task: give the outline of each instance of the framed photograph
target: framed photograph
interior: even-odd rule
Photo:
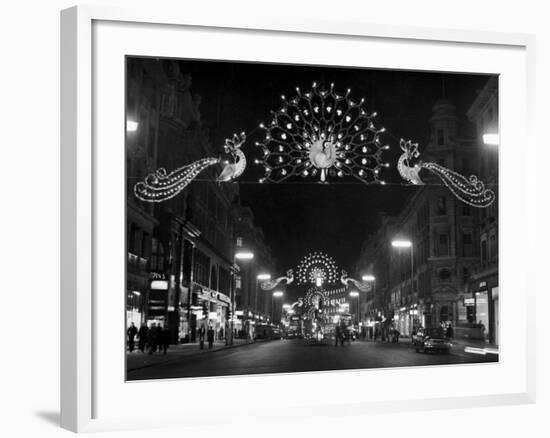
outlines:
[[[273,411],[290,418],[410,410],[528,403],[534,401],[533,278],[527,255],[534,241],[535,225],[528,207],[534,204],[534,174],[527,161],[536,149],[532,137],[534,40],[532,36],[383,26],[369,24],[224,17],[84,7],[62,11],[62,427],[77,431],[197,425],[205,421],[228,422],[237,414],[266,421]],[[138,399],[154,400],[154,413],[150,404],[135,404]]]

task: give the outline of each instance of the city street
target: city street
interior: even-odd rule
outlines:
[[[450,354],[432,354],[416,353],[409,340],[405,340],[398,344],[378,343],[358,341],[342,346],[309,344],[306,340],[283,340],[244,345],[234,348],[193,355],[155,365],[128,371],[128,380],[136,380],[166,378],[197,377],[271,373],[338,370],[347,369],[392,367],[407,366],[494,362],[498,361],[498,355],[481,355],[464,352],[464,345],[455,345]]]

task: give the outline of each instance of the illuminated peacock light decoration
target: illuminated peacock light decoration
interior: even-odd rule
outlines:
[[[433,162],[422,162],[419,158],[418,144],[400,139],[400,147],[403,152],[398,161],[397,168],[400,175],[403,179],[414,185],[425,185],[420,176],[420,170],[426,169],[439,178],[443,183],[453,194],[457,198],[463,202],[474,207],[485,208],[490,206],[494,201],[496,197],[494,191],[486,188],[483,182],[473,175],[468,178],[452,170]]]
[[[144,181],[137,182],[134,187],[134,193],[137,198],[143,201],[156,203],[168,200],[179,194],[191,182],[203,171],[207,168],[217,164],[224,164],[221,174],[217,178],[217,182],[227,182],[239,177],[244,171],[246,167],[246,157],[240,148],[246,139],[246,135],[241,133],[225,140],[224,149],[225,153],[229,155],[231,160],[222,161],[221,158],[210,157],[201,159],[190,164],[182,166],[168,173],[165,168],[160,168],[145,177]]]
[[[375,113],[368,113],[364,107],[364,99],[356,100],[352,99],[350,89],[345,93],[335,92],[333,83],[327,91],[313,82],[311,90],[303,92],[297,87],[296,96],[290,99],[281,96],[283,103],[282,108],[272,112],[272,120],[266,124],[262,123],[259,127],[265,130],[265,139],[255,144],[262,149],[262,157],[254,162],[263,166],[265,173],[258,181],[278,183],[294,176],[313,177],[325,182],[328,176],[355,178],[366,184],[377,183],[384,183],[379,177],[381,168],[390,166],[382,160],[382,153],[390,147],[381,143],[380,134],[384,132],[384,128],[377,129],[374,123]]]
[[[297,284],[313,284],[319,287],[324,284],[334,284],[338,282],[338,268],[334,260],[326,254],[322,252],[313,252],[304,257],[300,262],[297,268]]]

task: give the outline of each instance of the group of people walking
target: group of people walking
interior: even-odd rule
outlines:
[[[137,340],[137,349],[143,353],[147,351],[149,355],[158,352],[166,355],[170,343],[171,335],[167,327],[163,328],[160,324],[152,323],[150,327],[143,323],[138,330],[133,321],[126,331],[128,351],[132,352],[136,350],[136,338]],[[207,329],[202,325],[197,331],[201,351],[207,341],[209,350],[213,348],[215,333],[211,325]]]
[[[150,329],[146,324],[142,324],[139,330],[137,328],[133,322],[127,330],[128,351],[133,352],[135,349],[136,336],[138,340],[138,348],[143,354],[146,350],[150,355],[156,352],[163,353],[165,356],[170,343],[170,331],[166,328],[162,328],[161,324],[152,323]]]

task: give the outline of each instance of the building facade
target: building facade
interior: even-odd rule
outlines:
[[[381,309],[382,319],[391,320],[403,336],[410,336],[417,326],[436,326],[442,323],[458,324],[464,316],[462,304],[468,290],[470,277],[479,259],[479,250],[475,243],[479,238],[478,211],[456,199],[438,179],[422,173],[426,185],[412,188],[415,192],[411,195],[398,216],[386,219],[379,231],[366,242],[356,268],[358,272],[375,275],[376,281],[376,294],[372,299],[371,309]],[[430,140],[422,152],[423,158],[466,174],[473,174],[477,151],[474,142],[461,137],[459,122],[454,106],[446,100],[440,100],[433,106],[433,114],[430,120]],[[409,242],[409,246],[399,247],[391,244],[398,240]],[[368,306],[362,312],[368,312]]]
[[[467,113],[468,117],[476,126],[476,144],[479,156],[479,165],[477,171],[481,179],[497,194],[495,202],[487,208],[481,210],[480,214],[478,239],[476,243],[479,248],[479,263],[475,266],[471,276],[469,292],[466,298],[470,312],[472,321],[483,324],[487,341],[498,344],[499,340],[499,291],[498,268],[498,198],[498,145],[493,141],[484,140],[484,135],[498,135],[498,81],[497,77],[491,77],[480,92]]]
[[[196,93],[192,94],[192,77],[180,69],[181,64],[172,60],[128,58],[127,115],[137,129],[127,135],[127,220],[128,238],[127,291],[127,324],[158,324],[169,329],[173,343],[195,341],[198,327],[213,326],[217,337],[225,337],[233,278],[233,238],[234,232],[231,212],[233,203],[238,194],[238,186],[214,184],[215,175],[220,171],[219,167],[207,170],[178,196],[159,204],[141,202],[134,197],[133,188],[134,184],[159,167],[172,169],[207,156],[218,156],[223,148],[213,148],[208,141],[208,132],[203,128],[200,117],[200,96]]]

